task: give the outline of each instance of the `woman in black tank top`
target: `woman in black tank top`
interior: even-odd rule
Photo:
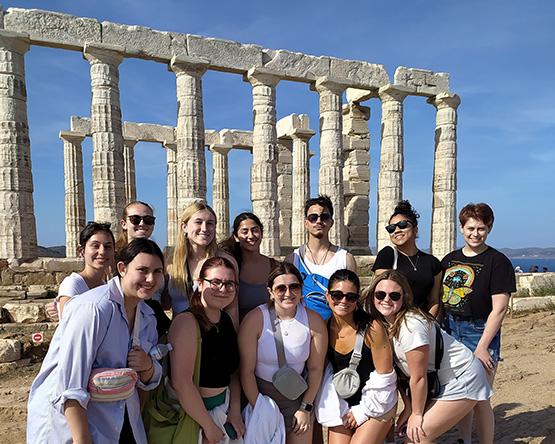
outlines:
[[[365,332],[361,359],[356,370],[360,377],[360,386],[356,393],[345,400],[351,408],[361,403],[362,390],[369,378],[371,372],[375,371],[380,374],[391,373],[393,364],[392,352],[386,330],[380,321],[372,318],[362,308],[359,303],[360,283],[358,276],[350,270],[338,270],[330,278],[326,297],[333,314],[328,323],[329,338],[328,359],[332,366],[334,373],[348,367],[355,345],[356,336],[358,332]],[[328,444],[334,444],[351,442],[378,443],[383,443],[392,422],[396,410],[394,406],[389,412],[378,418],[370,418],[361,424],[357,424],[351,410],[343,417],[344,425],[329,428]],[[351,436],[348,442],[346,436]]]

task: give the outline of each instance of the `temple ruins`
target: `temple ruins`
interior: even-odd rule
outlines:
[[[304,242],[303,203],[309,195],[309,140],[314,134],[306,115],[294,114],[276,121],[276,85],[282,80],[306,83],[320,100],[318,191],[331,197],[336,213],[330,239],[358,254],[369,254],[370,137],[368,126],[371,109],[362,103],[372,97],[381,100],[382,113],[377,198],[377,246],[379,250],[390,242],[384,227],[397,201],[403,197],[403,100],[408,96],[423,96],[436,110],[433,192],[430,252],[439,258],[456,247],[456,128],[459,97],[449,90],[449,74],[404,67],[397,68],[392,80],[383,65],[324,56],[315,56],[188,34],[173,33],[38,10],[11,8],[1,12],[0,31],[0,154],[0,259],[26,259],[36,257],[37,238],[36,233],[24,63],[30,44],[82,52],[90,67],[92,100],[90,118],[73,117],[69,130],[60,133],[64,148],[65,200],[67,257],[76,257],[76,239],[85,222],[83,179],[83,159],[81,145],[85,137],[91,137],[93,145],[92,167],[94,220],[116,223],[125,203],[136,198],[134,147],[139,140],[161,144],[167,152],[167,187],[168,245],[175,241],[179,215],[190,202],[207,197],[205,149],[211,150],[213,161],[213,205],[219,220],[218,238],[223,237],[229,226],[229,193],[227,157],[231,149],[245,149],[253,152],[250,171],[252,208],[266,227],[261,252],[274,256],[282,255],[282,246],[296,246]],[[127,58],[138,58],[166,65],[176,76],[176,127],[141,123],[122,122],[119,87],[119,65]],[[206,130],[204,122],[202,76],[208,69],[236,74],[252,86],[253,108],[252,130]]]

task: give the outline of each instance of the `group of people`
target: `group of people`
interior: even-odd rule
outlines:
[[[293,251],[282,263],[259,252],[264,226],[255,214],[246,212],[236,216],[230,237],[218,245],[215,238],[216,214],[205,202],[197,201],[184,210],[175,247],[165,257],[151,237],[156,219],[151,205],[139,201],[128,204],[122,213],[120,234],[117,243],[108,225],[91,221],[80,234],[79,251],[84,260],[84,269],[67,277],[60,286],[56,307],[50,312],[61,321],[29,396],[27,435],[28,443],[272,443],[303,444],[323,442],[322,425],[327,429],[329,444],[383,443],[402,433],[408,442],[430,443],[458,423],[462,442],[470,444],[473,411],[480,443],[493,443],[494,422],[490,399],[500,348],[500,330],[510,293],[515,291],[514,273],[507,258],[485,243],[493,224],[493,212],[487,204],[469,204],[462,209],[458,218],[466,246],[439,260],[417,248],[418,215],[407,200],[399,202],[386,227],[392,243],[377,254],[371,286],[362,291],[353,255],[330,242],[328,233],[333,223],[333,205],[327,196],[318,196],[305,202],[306,243]],[[397,416],[398,392],[405,408]]]

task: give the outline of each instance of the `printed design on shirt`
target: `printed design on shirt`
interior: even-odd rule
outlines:
[[[468,300],[467,296],[471,294],[473,290],[471,287],[474,282],[476,275],[482,270],[482,265],[478,264],[453,264],[446,270],[443,281],[443,293],[442,300],[444,304],[447,304],[453,307],[461,308],[465,306]]]

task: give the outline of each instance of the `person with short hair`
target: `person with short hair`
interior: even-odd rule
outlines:
[[[329,319],[332,314],[325,297],[329,277],[338,269],[348,269],[356,272],[356,262],[352,254],[339,246],[333,245],[329,239],[329,232],[334,222],[333,217],[334,209],[329,196],[322,195],[307,200],[304,207],[305,219],[304,223],[308,236],[308,241],[286,257],[286,261],[295,265],[303,277],[303,295],[306,306],[317,313],[325,320]]]
[[[460,229],[465,243],[464,247],[448,254],[441,260],[444,270],[442,299],[446,314],[444,325],[448,333],[467,346],[482,363],[492,384],[500,357],[500,348],[501,328],[508,306],[510,294],[516,291],[516,278],[510,260],[502,253],[486,244],[486,240],[493,227],[494,213],[490,206],[484,203],[471,203],[462,208],[459,214]],[[494,434],[494,415],[489,399],[476,404],[477,429],[480,442],[492,442]],[[458,425],[462,435],[462,440],[465,444],[470,443],[472,428],[472,413]]]

